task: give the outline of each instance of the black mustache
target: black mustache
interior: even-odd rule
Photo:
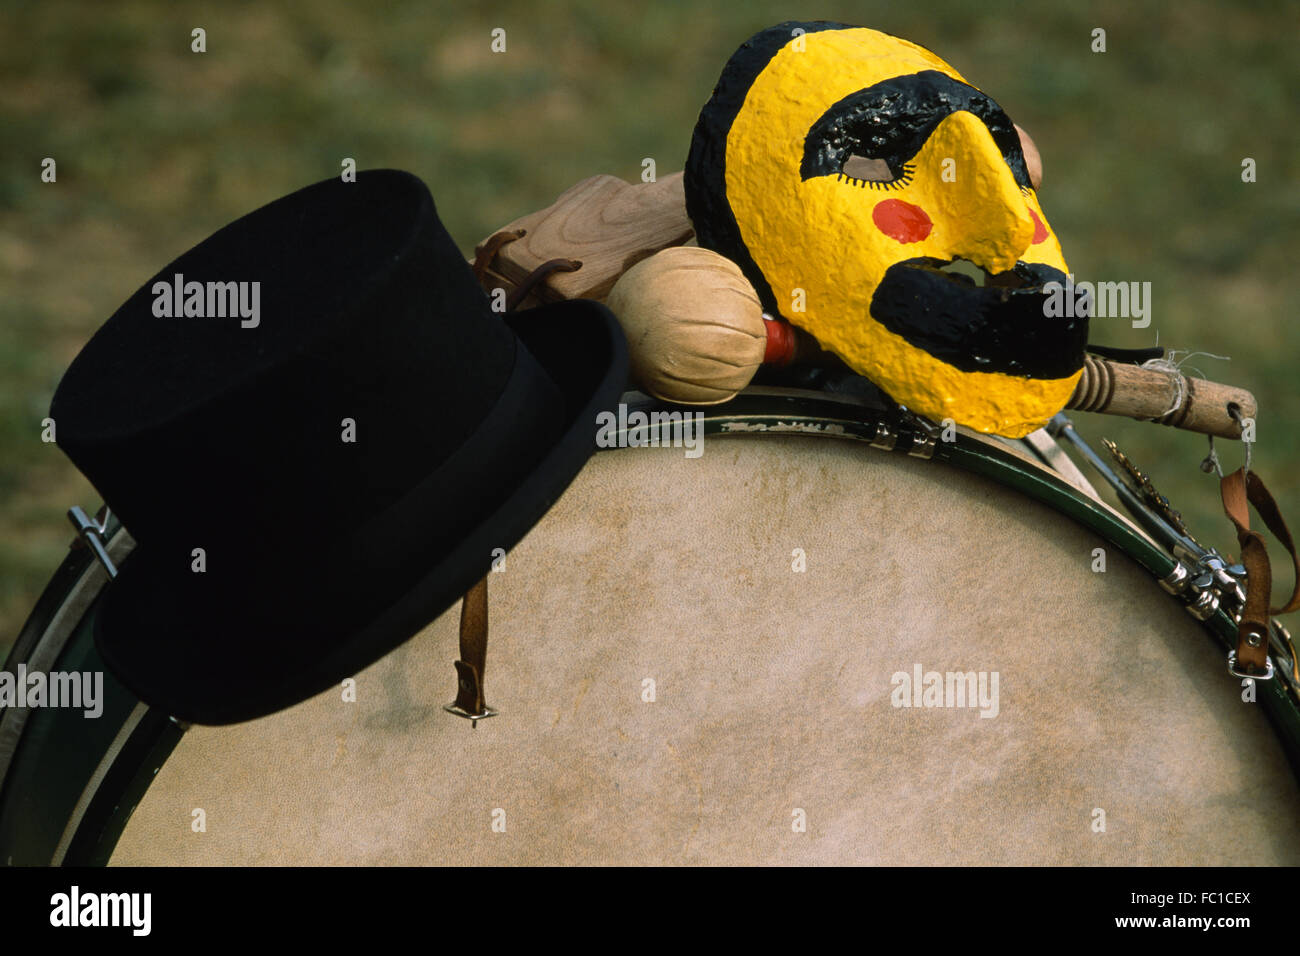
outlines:
[[[897,262],[888,268],[871,301],[869,316],[914,346],[964,372],[997,372],[1040,379],[1065,378],[1082,369],[1089,325],[1086,317],[1050,317],[1045,314],[1043,284],[1050,282],[1066,283],[1066,274],[1050,266],[1018,262],[1013,271],[1022,284],[1019,288],[976,286],[968,277],[942,272],[943,261],[924,257]]]

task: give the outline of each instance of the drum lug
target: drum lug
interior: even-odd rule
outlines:
[[[1186,566],[1181,562],[1177,562],[1174,567],[1166,577],[1159,579],[1159,584],[1167,593],[1177,596],[1185,590],[1190,580],[1191,576]]]
[[[1204,622],[1213,616],[1219,608],[1219,597],[1213,590],[1196,590],[1196,597],[1185,606],[1188,613],[1197,620]]]
[[[111,580],[117,576],[118,570],[108,553],[106,546],[105,535],[110,513],[105,508],[102,523],[90,518],[80,506],[72,506],[66,514],[72,524],[98,561],[104,568]]]
[[[896,433],[892,431],[886,422],[880,421],[876,423],[875,437],[870,440],[870,446],[887,451],[892,451],[896,447],[897,439]]]
[[[1229,565],[1212,549],[1200,558],[1175,548],[1177,563],[1166,577],[1158,579],[1160,586],[1169,594],[1183,597],[1190,601],[1195,600],[1198,610],[1188,610],[1200,620],[1206,620],[1217,607],[1234,620],[1238,619],[1245,604],[1245,590],[1237,572],[1245,570],[1238,565]],[[1201,609],[1208,606],[1204,593],[1212,591],[1216,596],[1216,606],[1205,611],[1207,617],[1200,617]],[[1185,561],[1199,572],[1194,578]]]
[[[912,447],[908,449],[908,455],[925,460],[932,459],[937,443],[937,436],[926,433],[919,433],[912,436]]]
[[[902,423],[911,428],[911,446],[906,450],[909,456],[927,460],[932,458],[941,433],[938,425],[900,405],[899,409],[902,417]]]
[[[1189,552],[1179,546],[1175,550],[1176,557],[1200,569],[1203,573],[1193,585],[1197,586],[1207,572],[1211,578],[1210,585],[1219,595],[1223,609],[1231,615],[1245,606],[1245,590],[1242,583],[1246,571],[1242,565],[1229,565],[1216,550],[1210,549],[1200,554]]]

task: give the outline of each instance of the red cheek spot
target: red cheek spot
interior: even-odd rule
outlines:
[[[1047,228],[1035,211],[1031,209],[1029,209],[1034,224],[1035,230],[1030,244],[1038,244],[1044,241],[1049,235]]]
[[[901,243],[909,243],[921,241],[929,235],[932,229],[932,221],[923,209],[915,205],[896,199],[889,199],[879,202],[873,209],[872,218],[877,228],[883,233]]]

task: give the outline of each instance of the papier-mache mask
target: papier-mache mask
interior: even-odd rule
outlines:
[[[1083,365],[1087,318],[1045,316],[1043,284],[1066,281],[1067,265],[1030,180],[1017,129],[998,105],[937,56],[910,42],[877,31],[831,23],[785,23],[759,33],[733,54],[697,123],[685,172],[686,204],[700,244],[734,260],[754,286],[767,310],[807,330],[826,348],[901,403],[938,422],[948,418],[974,429],[1018,438],[1041,426],[1068,401]],[[984,285],[942,267],[963,259],[984,270]]]

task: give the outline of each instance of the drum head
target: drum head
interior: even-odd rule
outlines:
[[[1245,702],[1208,635],[1126,555],[1053,510],[983,478],[850,442],[756,435],[710,439],[698,460],[670,448],[624,449],[598,454],[549,514],[488,578],[492,621],[485,688],[499,716],[472,726],[441,709],[455,694],[457,608],[356,678],[355,703],[343,687],[271,717],[234,727],[193,728],[158,774],[118,845],[115,864],[541,864],[545,863],[1220,864],[1300,862],[1296,783],[1258,704]],[[976,697],[959,706],[946,685],[938,707],[901,684],[917,674],[972,674]],[[1096,548],[1105,548],[1105,571],[1094,571]]]

